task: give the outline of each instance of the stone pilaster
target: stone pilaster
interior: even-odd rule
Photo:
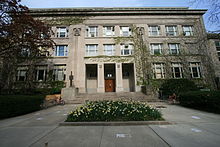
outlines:
[[[123,91],[123,87],[122,72],[122,63],[116,63],[116,92],[122,92]]]
[[[104,64],[102,63],[98,63],[98,70],[97,68],[98,72],[98,87],[97,92],[100,93],[104,93],[105,91],[104,76]]]

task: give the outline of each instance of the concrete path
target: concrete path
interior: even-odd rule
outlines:
[[[173,105],[161,104],[167,107],[161,110],[166,120],[176,124],[170,125],[161,125],[139,126],[59,126],[59,123],[65,120],[66,116],[76,105],[72,105],[58,106],[26,115],[18,117],[2,120],[0,122],[0,147],[45,147],[45,143],[49,147],[70,147],[68,146],[75,147],[130,147],[173,146],[177,147],[181,146],[188,147],[193,146],[191,147],[199,146],[216,147],[220,145],[220,115],[193,110]]]

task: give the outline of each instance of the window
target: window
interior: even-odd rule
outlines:
[[[115,34],[114,30],[114,26],[104,26],[103,29],[103,36],[108,37],[116,35]]]
[[[26,79],[27,67],[18,67],[17,72],[16,81],[25,81]]]
[[[131,36],[131,28],[127,26],[122,26],[124,27],[120,27],[120,36],[122,36],[126,37]]]
[[[151,45],[150,43],[151,53],[153,55],[158,55],[162,54],[162,44],[158,43],[152,43]]]
[[[193,26],[183,26],[183,35],[186,36],[193,36]]]
[[[160,34],[160,26],[149,26],[149,35],[152,36],[159,36]]]
[[[47,67],[48,66],[37,66],[36,69],[36,75],[35,78],[36,76],[36,81],[46,81]]]
[[[215,41],[216,48],[219,61],[220,61],[220,41]]]
[[[166,26],[166,36],[177,36],[177,26]]]
[[[170,54],[175,55],[179,54],[180,53],[179,48],[180,45],[176,43],[172,43],[168,44],[170,52]]]
[[[57,27],[57,37],[59,38],[63,38],[68,37],[68,29],[65,27]]]
[[[133,45],[131,44],[121,44],[121,55],[132,55],[133,53]]]
[[[66,45],[57,45],[55,51],[55,56],[67,56],[68,54],[68,46]]]
[[[104,51],[105,55],[110,55],[108,56],[115,55],[115,45],[111,44],[108,44],[104,45]]]
[[[86,46],[86,56],[97,56],[98,54],[97,55],[98,52],[98,48],[97,50],[98,45],[96,44],[89,44],[87,45]]]
[[[172,63],[172,74],[173,78],[183,78],[183,71],[182,64],[180,63]]]
[[[194,78],[201,78],[201,74],[200,63],[198,62],[192,62],[191,64],[190,62],[190,67],[191,77]]]
[[[97,37],[98,35],[98,27],[96,26],[88,26],[86,32],[87,30],[87,37]]]
[[[164,79],[165,78],[164,63],[153,63],[153,68],[154,78],[157,79]]]
[[[53,76],[53,80],[58,81],[65,81],[66,77],[66,65],[54,65]]]

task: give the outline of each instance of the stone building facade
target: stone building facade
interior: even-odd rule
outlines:
[[[55,49],[50,51],[51,58],[46,62],[40,63],[37,71],[36,80],[41,81],[46,80],[49,69],[53,69],[54,80],[65,80],[68,88],[69,84],[69,77],[72,71],[74,78],[74,84],[80,93],[93,93],[116,92],[136,92],[141,90],[141,85],[138,78],[138,68],[134,58],[135,48],[133,41],[124,41],[117,43],[115,40],[119,37],[128,38],[133,35],[132,27],[142,28],[143,32],[143,41],[150,53],[151,63],[151,68],[147,69],[151,71],[150,78],[157,80],[169,78],[187,78],[194,79],[200,83],[205,83],[209,79],[208,74],[209,72],[204,62],[207,51],[207,46],[198,46],[198,39],[206,37],[206,33],[202,16],[207,10],[190,9],[186,8],[150,8],[139,7],[135,8],[78,8],[44,9],[31,9],[31,15],[37,19],[40,19],[50,24],[54,33],[52,37],[56,44]],[[18,72],[18,79],[24,77],[25,71],[21,69]]]
[[[209,50],[210,59],[212,60],[213,66],[215,73],[215,82],[217,86],[218,89],[220,89],[220,65],[219,67],[220,63],[220,34],[209,34],[207,35],[208,39],[209,47],[208,52]]]

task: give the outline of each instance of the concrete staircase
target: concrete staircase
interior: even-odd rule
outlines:
[[[149,96],[144,94],[140,92],[122,92],[118,93],[112,92],[113,93],[109,92],[111,93],[91,93],[93,94],[81,93],[76,95],[74,100],[68,101],[68,103],[79,104],[81,104],[87,101],[105,100],[120,100],[118,99],[127,100],[132,100],[146,102],[160,102],[162,101],[154,96]]]

